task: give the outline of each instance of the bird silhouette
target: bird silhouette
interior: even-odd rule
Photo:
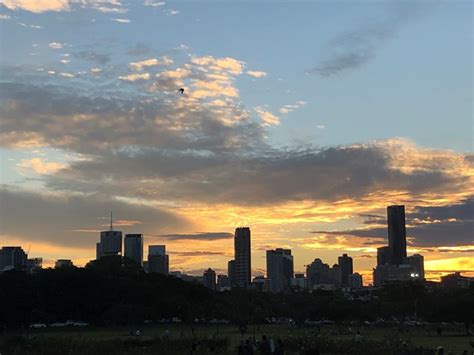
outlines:
[[[181,88],[177,91],[181,94],[185,93],[184,92],[184,88]]]

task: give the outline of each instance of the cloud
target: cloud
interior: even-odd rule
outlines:
[[[442,247],[470,245],[474,244],[474,237],[472,233],[474,229],[474,196],[458,203],[439,206],[418,206],[414,207],[413,211],[406,214],[407,226],[407,236],[410,241],[409,244],[416,247]],[[377,226],[373,227],[339,231],[316,231],[312,233],[327,235],[346,236],[368,238],[375,238],[383,240],[387,240],[387,228],[385,218],[380,216],[372,216],[370,215],[365,217],[369,219],[369,225],[377,223]]]
[[[166,11],[166,14],[169,16],[174,16],[180,14],[180,11],[178,10],[174,10],[170,9]]]
[[[162,238],[168,240],[203,240],[210,241],[233,238],[233,234],[225,232],[207,232],[203,233],[181,234],[171,234],[157,235],[156,237]]]
[[[41,158],[33,158],[29,159],[24,159],[19,163],[17,165],[18,170],[23,174],[27,174],[32,171],[37,174],[41,174],[41,175],[54,173],[66,166],[65,164],[56,162],[49,162],[45,159]]]
[[[56,42],[52,42],[48,44],[49,47],[53,49],[61,49],[63,48],[63,44],[61,43]]]
[[[285,105],[279,109],[279,112],[283,114],[287,114],[306,105],[306,102],[304,101],[298,101],[294,104],[289,104]]]
[[[131,22],[131,20],[130,19],[122,18],[112,18],[111,21],[115,21],[115,22],[127,24]]]
[[[128,65],[134,70],[142,70],[145,68],[156,66],[161,64],[164,65],[169,65],[173,63],[173,60],[167,57],[162,57],[159,62],[159,60],[155,58],[153,58],[137,62],[133,62]]]
[[[8,8],[12,10],[26,10],[32,12],[39,13],[49,11],[65,11],[69,10],[69,0],[2,0],[1,3]]]
[[[148,73],[134,73],[136,74],[131,74],[124,76],[119,76],[119,79],[125,81],[129,81],[146,80],[150,79],[150,74]]]
[[[247,70],[247,74],[252,77],[259,78],[264,77],[268,74],[266,72],[262,71],[253,71],[249,70],[248,72]]]
[[[204,256],[213,256],[220,255],[224,256],[227,255],[227,254],[223,252],[203,251],[169,251],[168,253],[173,255],[186,256],[184,257]]]
[[[70,11],[77,7],[84,8],[90,8],[100,12],[108,13],[113,12],[122,13],[127,11],[118,0],[1,0],[0,3],[12,10],[24,10],[36,13],[39,13],[51,11]]]
[[[280,119],[269,111],[264,108],[260,106],[258,106],[254,109],[263,122],[263,125],[268,126],[272,126],[279,125],[280,123]]]
[[[364,65],[375,57],[378,50],[400,30],[404,26],[410,22],[418,18],[422,12],[426,12],[428,8],[427,4],[413,3],[396,3],[392,4],[385,15],[384,19],[374,23],[365,21],[364,24],[352,30],[341,34],[328,43],[326,51],[328,54],[324,56],[316,66],[306,72],[310,74],[318,74],[324,77],[338,75],[344,72],[358,68]]]
[[[0,14],[0,20],[9,20],[12,18],[8,15],[4,14]]]
[[[110,60],[110,54],[100,53],[90,50],[85,50],[87,51],[81,51],[73,53],[72,52],[72,56],[78,59],[93,62],[95,62],[99,64],[105,64],[109,62]]]
[[[166,3],[162,1],[152,0],[145,0],[144,2],[144,6],[158,7],[161,6],[165,5]]]
[[[121,229],[127,233],[133,232],[151,234],[184,228],[189,228],[189,222],[166,210],[133,204],[105,196],[94,194],[90,195],[42,194],[17,189],[2,187],[0,191],[0,214],[1,218],[0,233],[3,237],[16,238],[35,242],[40,241],[68,247],[79,247],[92,249],[99,236],[96,232],[91,233],[83,230],[103,230],[103,217],[107,216],[112,209],[114,216],[120,218],[124,217],[130,220],[140,221],[140,225],[134,225]]]

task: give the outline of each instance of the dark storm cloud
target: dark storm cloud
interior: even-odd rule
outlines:
[[[94,62],[98,64],[102,64],[102,65],[106,64],[110,61],[111,57],[111,55],[106,53],[101,53],[91,50],[83,50],[85,51],[81,51],[72,53],[72,56],[77,59],[83,60],[85,61]]]
[[[117,220],[123,219],[134,223],[130,226],[115,228],[127,232],[133,232],[147,234],[189,227],[190,223],[184,219],[164,210],[144,206],[134,205],[100,195],[76,196],[62,196],[43,195],[36,193],[3,187],[0,190],[0,235],[33,241],[45,242],[63,246],[91,248],[98,239],[98,234],[95,230],[106,230],[107,217],[112,210]],[[8,244],[8,240],[2,240],[1,244]]]
[[[309,74],[318,74],[324,77],[339,75],[340,73],[354,69],[364,65],[376,56],[378,50],[389,40],[394,37],[401,28],[410,22],[418,18],[424,12],[430,8],[433,4],[428,5],[417,2],[394,2],[388,9],[385,19],[375,23],[366,23],[350,31],[340,34],[329,43],[327,50],[328,54],[313,68],[307,71]]]
[[[470,198],[461,203],[436,207],[429,207],[417,206],[412,213],[407,213],[407,236],[413,238],[412,245],[419,247],[472,245],[474,242],[474,198]],[[387,239],[387,227],[375,227],[377,228],[358,229],[339,231],[317,231],[311,232],[317,234],[342,235],[367,238],[374,238]],[[371,242],[377,244],[376,240]]]
[[[204,233],[178,234],[169,234],[157,235],[154,237],[162,238],[168,240],[202,240],[209,241],[233,238],[233,234],[226,232],[202,232]]]

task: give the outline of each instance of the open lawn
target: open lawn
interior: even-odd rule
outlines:
[[[230,354],[237,353],[237,348],[242,339],[252,338],[259,340],[265,335],[276,341],[282,339],[287,354],[299,354],[302,348],[308,349],[312,347],[328,354],[362,353],[366,347],[378,353],[397,354],[401,350],[392,350],[404,342],[403,346],[413,352],[422,346],[426,351],[441,346],[445,349],[445,354],[462,354],[465,349],[470,355],[474,350],[470,344],[474,338],[465,335],[464,327],[455,325],[443,326],[442,335],[438,335],[436,330],[439,326],[417,326],[400,329],[396,327],[381,327],[350,325],[339,326],[335,325],[307,326],[281,325],[248,325],[243,337],[238,326],[228,325],[204,325],[164,324],[162,325],[127,327],[95,327],[54,329],[50,328],[30,330],[21,332],[8,332],[1,337],[0,354],[63,354],[65,350],[69,354],[104,354],[108,353],[121,354],[190,354],[194,344],[195,354]],[[140,328],[140,336],[133,335]]]

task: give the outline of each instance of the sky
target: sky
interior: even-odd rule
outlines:
[[[125,233],[144,233],[145,245],[166,244],[170,257],[170,269],[199,274],[209,267],[226,274],[227,261],[233,258],[233,229],[249,225],[252,232],[252,274],[265,274],[265,250],[281,247],[292,248],[297,272],[318,257],[331,266],[343,252],[353,257],[355,270],[363,274],[366,283],[371,283],[371,269],[376,265],[376,248],[387,244],[386,206],[397,203],[406,205],[408,254],[423,253],[429,280],[454,270],[474,275],[473,30],[473,4],[469,1],[242,1],[0,0],[0,245],[22,245],[31,257],[43,256],[45,265],[52,265],[57,258],[70,258],[79,266],[94,258],[99,231],[108,229],[110,210],[114,213],[114,228]]]

